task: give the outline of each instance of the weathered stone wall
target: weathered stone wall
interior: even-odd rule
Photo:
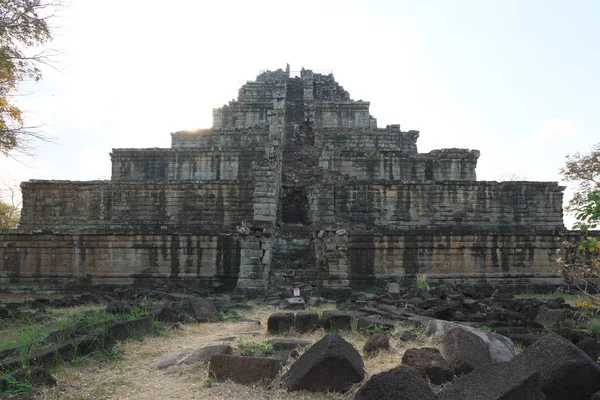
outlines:
[[[314,142],[316,147],[325,151],[338,149],[343,150],[352,150],[368,152],[385,151],[398,151],[408,153],[417,154],[417,147],[416,142],[419,136],[419,132],[415,131],[401,132],[399,125],[393,125],[383,129],[341,129],[337,128],[327,129],[316,129],[314,135],[315,137]]]
[[[171,149],[191,148],[207,150],[263,150],[268,136],[268,129],[264,128],[260,129],[251,129],[227,130],[204,129],[193,131],[183,131],[171,133]]]
[[[89,285],[119,285],[150,281],[164,282],[168,279],[191,279],[193,283],[227,287],[231,289],[235,286],[239,270],[240,244],[237,235],[188,235],[182,234],[138,235],[116,234],[106,235],[30,234],[0,234],[0,284],[6,288],[35,288],[37,284],[44,289],[89,290]]]
[[[176,227],[184,232],[214,232],[232,230],[243,220],[251,220],[253,216],[253,199],[254,185],[250,182],[196,182],[192,181],[143,183],[118,181],[101,181],[81,182],[59,181],[31,181],[22,183],[23,205],[20,229],[25,231],[44,230],[59,232],[87,232],[122,231],[144,232]]]
[[[557,183],[535,182],[450,182],[392,183],[387,182],[373,183],[364,182],[315,185],[311,191],[311,210],[313,224],[336,224],[343,227],[349,227],[358,224],[384,231],[400,230],[404,231],[418,228],[445,229],[486,228],[517,230],[559,230],[563,229],[562,210],[562,188]]]
[[[476,168],[479,152],[475,150],[455,149],[434,150],[429,153],[415,154],[393,151],[384,151],[369,153],[362,151],[323,151],[319,159],[319,166],[324,170],[332,174],[336,174],[361,180],[389,180],[418,182],[427,181],[433,181],[437,182],[454,180],[467,181],[476,181]]]
[[[316,238],[318,247],[323,250],[328,245],[329,256],[320,254],[321,265],[327,265],[321,275],[325,287],[330,288],[350,287],[363,288],[373,285],[377,279],[400,279],[405,275],[424,274],[433,279],[482,281],[509,280],[521,281],[525,286],[528,282],[562,283],[562,277],[554,272],[552,258],[562,242],[562,238],[555,233],[550,232],[534,234],[463,233],[443,234],[435,231],[402,235],[379,235],[363,232],[352,232],[342,235],[330,230],[324,233],[322,238]]]
[[[252,180],[252,165],[264,158],[264,151],[245,151],[241,150],[229,151],[211,151],[196,149],[175,150],[169,149],[114,149],[111,154],[112,168],[112,180],[142,181],[187,180],[200,180],[204,181],[211,180]]]

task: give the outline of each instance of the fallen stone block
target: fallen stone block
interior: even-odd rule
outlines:
[[[341,311],[325,311],[323,316],[324,318],[324,328],[328,331],[336,332],[346,330],[352,330],[352,317],[348,313]]]
[[[275,313],[270,315],[267,322],[267,327],[268,333],[273,334],[278,334],[287,333],[294,325],[294,321],[295,317],[293,313]]]
[[[362,332],[367,332],[371,331],[376,328],[380,329],[384,331],[391,331],[395,329],[396,325],[393,321],[386,320],[373,317],[359,317],[357,325],[357,329]]]
[[[269,341],[273,347],[273,351],[288,350],[294,350],[298,348],[309,346],[311,342],[305,340],[293,339],[270,339]]]
[[[553,333],[546,335],[529,347],[516,357],[515,361],[531,371],[536,371],[540,373],[542,390],[549,400],[585,399],[600,390],[600,366],[586,354],[566,339]]]
[[[491,362],[492,360],[488,348],[483,340],[473,333],[459,328],[454,328],[448,332],[444,337],[442,343],[441,353],[445,359],[449,362],[456,376],[467,374],[475,369]]]
[[[199,322],[205,322],[216,321],[220,319],[219,314],[212,300],[205,298],[194,297],[194,298],[189,299],[189,305],[191,312],[192,317]]]
[[[306,306],[304,299],[300,297],[293,297],[281,300],[279,304],[279,308],[283,310],[303,310],[307,307]]]
[[[209,374],[221,382],[229,379],[234,382],[242,384],[249,384],[261,382],[268,382],[275,378],[281,369],[281,362],[273,358],[244,356],[234,355],[218,354],[211,357],[209,365]]]
[[[453,379],[454,375],[452,367],[448,361],[443,357],[438,349],[432,348],[411,348],[406,350],[402,358],[402,364],[408,366],[412,367],[420,373],[423,378],[429,379],[432,384],[439,385],[450,381]]]
[[[489,364],[470,373],[462,377],[456,382],[452,384],[440,395],[439,400],[543,400],[547,397],[541,392],[540,376],[538,372],[526,368],[514,362],[493,363]]]
[[[317,312],[310,312],[302,311],[297,313],[296,312],[295,321],[295,326],[294,324],[295,330],[299,333],[304,333],[313,331],[318,329],[320,321]]]
[[[291,367],[282,379],[283,387],[289,391],[305,390],[315,392],[343,392],[348,390],[353,384],[361,381],[364,377],[364,363],[358,351],[338,334],[328,334],[308,349]]]
[[[403,366],[399,366],[390,370],[373,375],[356,393],[354,400],[436,400],[436,396],[427,383],[419,374],[416,370],[410,367]]]
[[[443,340],[446,334],[451,330],[457,328],[474,334],[481,338],[486,345],[492,361],[503,362],[511,361],[515,355],[514,343],[507,337],[494,333],[481,330],[452,322],[434,319],[426,321],[421,319],[419,320],[426,323],[426,328],[424,336],[439,340]]]

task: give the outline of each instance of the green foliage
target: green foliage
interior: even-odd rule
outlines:
[[[284,109],[282,108],[278,108],[277,107],[276,112],[277,117],[282,117],[284,114]]]
[[[219,315],[221,320],[226,321],[238,318],[240,317],[240,312],[236,309],[220,309],[219,311]]]
[[[5,381],[5,388],[0,387],[0,395],[4,395],[24,393],[30,392],[32,389],[32,384],[28,381],[21,382],[16,380],[9,371],[4,373],[0,374],[0,381]]]
[[[590,229],[595,229],[600,221],[600,190],[596,190],[588,193],[586,199],[575,209],[576,213],[575,216],[577,221],[574,225],[574,229],[578,229],[586,232]],[[582,243],[581,245],[587,248],[596,248],[600,249],[600,246],[596,238],[592,238],[589,242]]]
[[[91,355],[96,358],[102,361],[108,362],[112,361],[121,360],[123,359],[123,352],[120,346],[116,346],[109,348],[99,348],[92,352]]]
[[[237,344],[243,356],[263,356],[267,355],[272,354],[273,350],[273,346],[271,342],[267,340],[265,340],[258,342],[243,342],[241,341]]]
[[[497,332],[496,331],[496,330],[490,327],[484,326],[480,329],[486,332],[493,333]]]
[[[370,336],[371,335],[379,333],[384,333],[386,329],[384,328],[386,327],[377,324],[373,324],[368,327],[367,332]]]
[[[416,277],[416,284],[418,288],[422,290],[426,290],[427,289],[428,277],[426,274],[418,274]]]

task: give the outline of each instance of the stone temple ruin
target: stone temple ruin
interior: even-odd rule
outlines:
[[[418,131],[401,131],[399,124],[379,129],[366,101],[355,101],[333,76],[302,69],[298,77],[288,69],[263,72],[240,88],[237,99],[213,111],[213,128],[172,133],[172,148],[114,149],[111,154],[112,176],[111,181],[31,181],[22,183],[23,207],[19,231],[0,235],[0,282],[7,287],[75,288],[88,285],[120,285],[151,281],[189,281],[250,293],[300,282],[318,287],[323,293],[368,287],[380,281],[424,273],[433,279],[535,284],[562,281],[552,273],[551,258],[560,242],[559,231],[563,231],[563,188],[554,182],[499,182],[475,180],[479,151],[453,148],[417,153]]]

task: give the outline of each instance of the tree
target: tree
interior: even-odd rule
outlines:
[[[575,212],[576,223],[573,228],[579,230],[586,236],[581,240],[566,240],[557,255],[556,262],[563,275],[579,290],[588,295],[594,305],[600,304],[600,245],[599,236],[590,235],[588,231],[597,227],[600,223],[600,142],[592,147],[590,154],[582,155],[578,153],[568,157],[565,166],[560,172],[567,182],[578,182],[578,189],[574,196],[569,203],[568,210]]]
[[[15,186],[4,182],[0,184],[0,230],[13,229],[17,228],[20,218],[20,208],[21,204],[20,199],[20,190]]]
[[[13,229],[17,228],[19,222],[20,216],[20,212],[18,208],[6,202],[0,200],[0,230]]]
[[[22,110],[15,104],[14,100],[19,84],[25,80],[30,79],[37,81],[41,78],[41,64],[51,65],[50,53],[46,50],[37,53],[35,49],[45,44],[52,39],[51,30],[48,23],[50,18],[54,17],[57,9],[60,5],[60,0],[0,0],[0,153],[7,155],[12,150],[28,153],[31,139],[46,139],[43,135],[37,131],[37,127],[27,125]]]
[[[579,153],[572,155],[567,155],[565,165],[560,171],[565,181],[578,183],[577,191],[568,204],[567,211],[576,211],[590,202],[589,194],[595,191],[600,191],[600,142],[593,146],[589,154],[582,155]]]

